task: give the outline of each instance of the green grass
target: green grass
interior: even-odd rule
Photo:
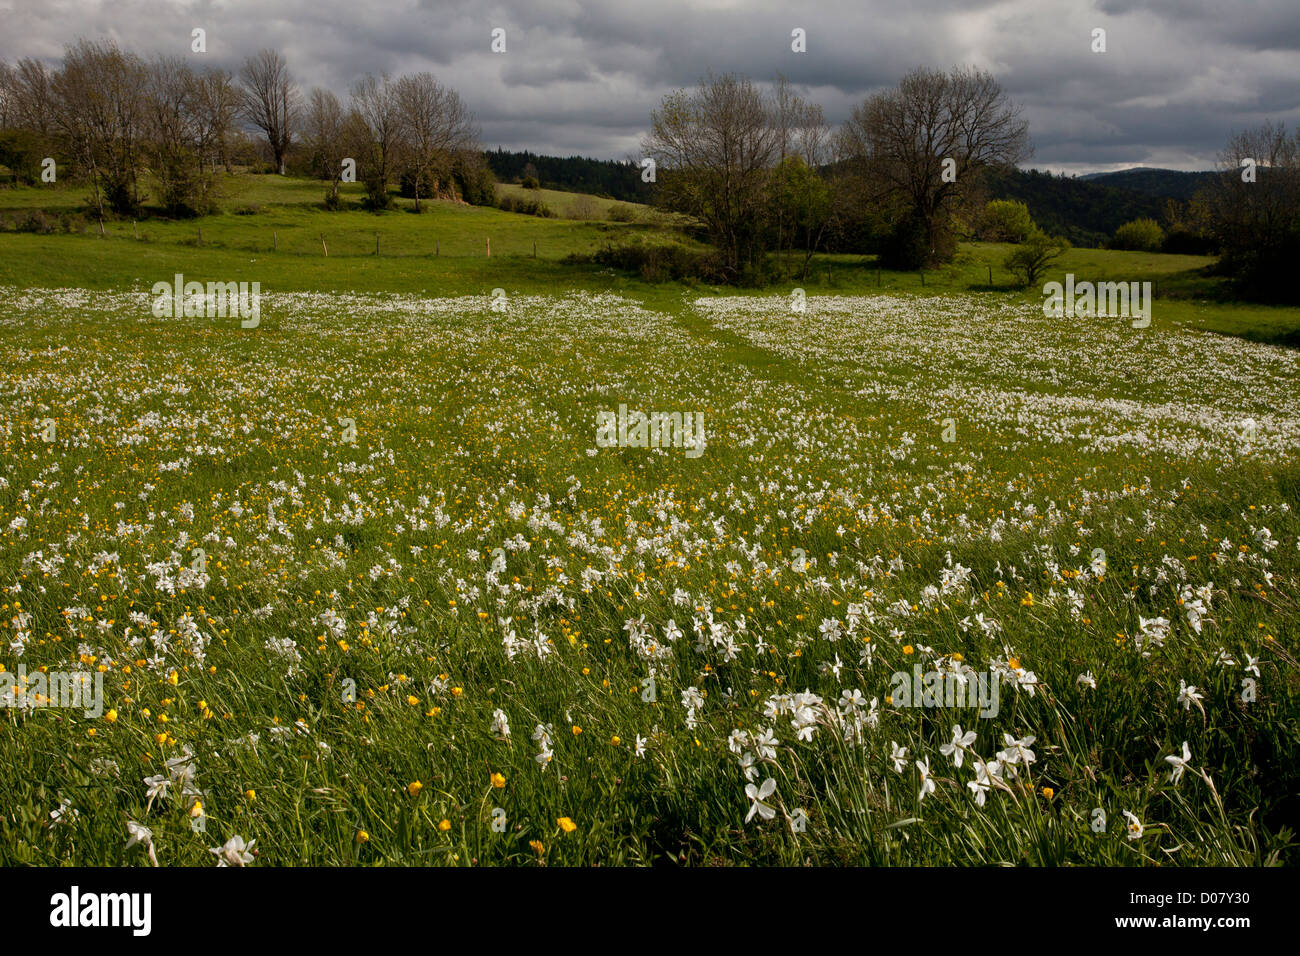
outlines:
[[[517,184],[499,184],[497,188],[498,196],[507,196],[517,199],[541,201],[560,217],[573,218],[585,211],[590,213],[589,218],[605,220],[609,218],[609,212],[612,207],[622,207],[630,211],[639,219],[656,219],[653,209],[642,204],[627,202],[565,191],[549,189],[527,189]]]
[[[213,863],[211,849],[237,834],[256,843],[260,864],[553,864],[1253,865],[1295,862],[1300,552],[1300,352],[1260,345],[1295,334],[1297,311],[1219,303],[1198,259],[1074,249],[1053,268],[1081,279],[1161,282],[1150,329],[1111,319],[1052,320],[998,268],[1006,247],[969,244],[951,267],[922,275],[880,272],[863,256],[817,256],[810,276],[755,293],[690,284],[652,285],[563,257],[653,227],[538,219],[436,202],[424,214],[320,210],[321,184],[250,176],[263,211],[184,222],[109,223],[109,236],[0,234],[0,666],[102,671],[106,717],[66,708],[0,709],[0,863],[148,864],[142,848],[126,849],[128,820],[149,825],[162,865]],[[998,712],[891,707],[892,675],[954,659],[1005,675]],[[148,289],[178,271],[197,280],[260,281],[264,299],[257,329],[231,318],[153,318]],[[599,447],[596,415],[619,407],[706,415],[705,450]],[[1010,766],[979,805],[975,765],[1008,745],[1032,735],[1035,762]],[[748,819],[743,753],[753,753],[755,785],[772,778],[774,819]],[[818,695],[802,741],[781,695]],[[942,751],[957,724],[978,735],[961,767]],[[1177,782],[1166,759],[1188,741],[1193,761]],[[838,702],[855,690],[865,703],[857,730]],[[538,763],[537,724],[552,724],[549,764]],[[1126,838],[1125,809],[1145,824],[1140,840]],[[151,801],[146,777],[178,781]],[[926,759],[936,789],[925,790],[915,760]],[[11,211],[35,191],[0,193]],[[492,234],[493,257],[478,254],[476,236]],[[808,292],[806,311],[790,307],[796,285]]]
[[[418,216],[409,200],[397,199],[397,209],[376,215],[360,209],[361,186],[344,183],[345,211],[327,212],[321,206],[325,186],[313,180],[240,173],[223,182],[222,213],[183,222],[148,216],[138,222],[110,221],[101,240],[96,223],[81,223],[85,232],[42,236],[0,232],[0,283],[17,287],[68,286],[103,289],[144,288],[180,272],[201,281],[237,278],[260,281],[264,291],[299,290],[481,294],[499,286],[517,292],[609,289],[666,301],[682,293],[729,294],[729,290],[695,282],[651,286],[640,279],[588,264],[563,261],[636,236],[679,238],[669,220],[633,203],[642,216],[634,223],[540,218],[447,202],[427,202]],[[1220,282],[1201,273],[1210,258],[1075,248],[1054,263],[1048,280],[1072,271],[1079,281],[1152,281],[1159,297],[1154,320],[1272,343],[1294,345],[1300,342],[1300,309],[1226,302]],[[767,291],[805,287],[810,294],[916,294],[994,292],[1041,302],[1038,290],[1019,290],[1001,264],[1011,246],[966,242],[953,264],[927,272],[878,271],[872,256],[816,255],[807,278],[799,278],[799,256],[791,257],[790,278]],[[75,186],[0,189],[0,219],[38,208],[54,214],[84,210],[85,188]],[[531,195],[567,212],[579,194],[502,185],[501,194]],[[586,197],[605,216],[613,201]]]
[[[1012,296],[811,300],[797,317],[783,297],[642,300],[511,296],[500,314],[484,299],[268,298],[256,331],[228,319],[152,320],[143,300],[9,296],[0,333],[7,354],[0,562],[7,641],[23,633],[26,667],[104,667],[106,720],[53,709],[0,714],[0,861],[144,864],[141,849],[125,850],[127,820],[150,825],[163,864],[201,864],[232,834],[256,840],[263,863],[531,863],[1255,864],[1291,860],[1295,772],[1297,543],[1294,354],[1172,329],[1051,323]],[[1035,694],[1004,685],[997,715],[889,708],[890,674],[956,652],[978,670],[1009,661],[1038,675]],[[594,414],[624,402],[637,409],[704,410],[710,423],[704,455],[594,447]],[[1011,736],[1034,736],[1035,763],[980,807],[971,800],[972,757],[959,769],[938,752],[957,723],[980,734],[972,750],[986,760]],[[752,820],[730,733],[771,728],[780,741],[756,778],[776,780],[775,821]],[[148,800],[144,782],[190,751],[207,832],[190,829],[191,795]],[[797,741],[790,716],[765,717],[764,700],[809,688],[827,701],[812,741]],[[629,647],[626,621],[643,618],[657,642],[671,617],[687,633],[653,666]],[[835,703],[850,688],[879,703],[878,722],[847,743]],[[819,638],[819,624],[865,602],[876,616],[835,644]],[[697,651],[691,621],[709,615],[738,646]],[[1197,410],[1206,407],[1261,423],[1255,446]],[[1142,618],[1171,620],[1165,646],[1137,649]],[[1249,656],[1260,659],[1259,699],[1242,705],[1238,679]],[[1189,740],[1195,769],[1171,784],[1164,759]],[[553,723],[552,762],[542,771],[531,735],[536,723]],[[951,565],[971,576],[937,601],[924,596]],[[1205,592],[1209,622],[1197,633],[1179,600]],[[508,632],[546,642],[547,658],[502,646]],[[1177,702],[1180,679],[1202,689],[1204,715]],[[939,790],[922,796],[914,759],[927,758]],[[691,727],[680,697],[692,686],[705,695]],[[1147,825],[1141,841],[1123,837],[1123,809]],[[207,579],[177,580],[204,548]],[[513,733],[497,740],[489,725],[500,708]],[[495,583],[485,576],[497,547],[507,562]],[[267,645],[286,638],[300,659],[291,663]],[[1111,819],[1105,835],[1088,827],[1096,806]],[[892,744],[909,749],[902,774],[892,769]],[[356,421],[356,444],[340,442],[343,418]],[[1096,548],[1105,552],[1106,574],[1087,573]],[[790,566],[795,547],[816,563],[804,572]],[[506,810],[507,832],[490,829],[493,808]],[[79,816],[48,825],[64,800]],[[808,814],[808,830],[791,832],[794,810]],[[658,699],[640,696],[653,673]],[[194,622],[207,646],[185,639]]]

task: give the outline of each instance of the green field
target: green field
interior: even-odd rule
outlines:
[[[998,268],[1006,247],[974,244],[935,274],[880,273],[863,256],[816,257],[809,281],[746,293],[700,285],[654,285],[564,257],[663,226],[539,218],[437,202],[423,214],[320,210],[321,184],[261,178],[253,212],[177,223],[151,219],[58,235],[0,234],[0,579],[4,669],[101,675],[104,713],[41,705],[39,683],[11,688],[0,721],[0,863],[150,865],[127,822],[148,826],[161,865],[205,865],[231,836],[255,842],[259,864],[986,864],[1255,865],[1296,862],[1300,605],[1300,351],[1276,345],[1300,329],[1300,311],[1226,304],[1196,258],[1073,249],[1048,275],[1161,282],[1149,329],[1118,318],[1051,319]],[[155,318],[150,287],[180,272],[194,281],[259,281],[263,298],[255,329],[232,317]],[[596,423],[619,409],[704,415],[704,447],[608,447]],[[902,706],[895,677],[916,668],[999,689],[996,707]],[[80,206],[77,190],[0,190],[0,215]]]

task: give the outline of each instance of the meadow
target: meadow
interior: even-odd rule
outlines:
[[[104,714],[44,705],[16,687],[0,713],[0,863],[110,865],[436,865],[801,864],[1260,865],[1296,862],[1300,681],[1295,640],[1300,549],[1300,352],[1277,344],[1300,328],[1297,312],[1216,302],[1194,258],[1073,250],[1052,272],[1162,282],[1149,329],[1114,318],[1045,319],[1038,294],[1001,285],[999,246],[969,245],[948,271],[920,276],[876,272],[862,257],[818,257],[801,312],[787,288],[751,291],[647,283],[563,258],[662,224],[543,219],[435,202],[426,214],[319,211],[320,184],[275,183],[259,211],[184,222],[109,223],[108,234],[0,235],[0,615],[3,667],[102,675]],[[261,282],[260,319],[153,316],[150,286],[178,272],[197,280]],[[703,414],[704,450],[598,443],[597,416],[620,409]],[[917,671],[1001,688],[996,708],[903,706],[894,676]],[[0,212],[18,211],[36,190],[4,190]]]

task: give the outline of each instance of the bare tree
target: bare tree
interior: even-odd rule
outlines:
[[[53,110],[52,75],[42,62],[29,58],[23,58],[12,68],[10,80],[10,121],[13,126],[33,131],[43,138],[47,138],[57,129]]]
[[[230,73],[222,70],[210,69],[195,76],[194,103],[196,128],[195,136],[200,166],[209,161],[213,167],[219,162],[231,173],[230,140],[239,105],[240,96]]]
[[[773,123],[779,138],[779,158],[770,185],[778,249],[787,254],[799,236],[803,236],[805,254],[802,273],[806,277],[809,261],[829,222],[829,193],[820,177],[819,168],[827,163],[830,155],[831,131],[820,106],[809,102],[796,93],[786,77],[779,74],[773,84]]]
[[[0,60],[0,130],[14,128],[16,115],[14,69],[6,62]]]
[[[330,181],[333,200],[338,198],[338,185],[342,175],[342,166],[347,146],[345,140],[345,113],[339,100],[331,91],[316,87],[311,93],[304,121],[306,144],[311,151],[318,175]]]
[[[292,142],[293,132],[299,116],[301,95],[289,72],[286,61],[276,50],[265,49],[246,60],[241,72],[242,89],[241,110],[243,116],[265,135],[279,173],[285,174],[285,159]]]
[[[400,77],[395,89],[408,162],[414,180],[415,210],[419,211],[421,181],[428,175],[434,188],[451,176],[453,156],[459,151],[477,148],[478,133],[470,113],[455,90],[443,86],[428,72]]]
[[[973,69],[956,69],[948,73],[918,69],[905,76],[896,88],[871,96],[853,112],[841,131],[844,152],[868,168],[864,181],[882,199],[890,193],[904,201],[923,235],[930,259],[938,256],[952,215],[976,186],[979,172],[990,166],[1017,164],[1031,154],[1027,127],[1019,108],[1010,103],[991,74]]]
[[[139,204],[138,167],[143,125],[147,69],[135,55],[124,53],[110,42],[94,43],[82,40],[66,51],[62,68],[50,81],[54,119],[92,183],[97,210],[102,219],[105,197],[116,212],[129,212]]]
[[[642,145],[646,155],[655,160],[659,184],[658,199],[665,207],[695,217],[704,224],[721,255],[723,270],[733,278],[759,257],[768,178],[780,151],[780,135],[772,120],[772,109],[749,80],[730,74],[705,78],[694,92],[679,90],[665,97],[660,108],[651,113],[651,132]]]
[[[147,82],[144,93],[149,165],[157,186],[159,202],[171,213],[190,213],[199,211],[203,172],[200,162],[196,160],[198,131],[196,103],[196,77],[187,62],[175,56],[158,58],[149,64]]]
[[[1235,278],[1242,292],[1253,298],[1280,301],[1298,301],[1291,275],[1300,247],[1300,128],[1289,136],[1283,123],[1266,123],[1257,128],[1242,131],[1232,136],[1218,159],[1219,174],[1200,197],[1222,251],[1224,271]]]
[[[402,120],[395,88],[387,74],[378,79],[367,73],[352,89],[351,98],[353,111],[366,135],[363,178],[372,208],[383,208],[389,204],[387,189],[392,174],[398,165],[402,148]]]

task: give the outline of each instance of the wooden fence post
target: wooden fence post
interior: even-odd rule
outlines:
[[[534,239],[533,246],[533,258],[537,258],[537,243]]]
[[[134,238],[138,240],[139,237],[138,232],[137,222],[133,219],[133,230]]]
[[[490,257],[491,253],[490,244],[490,237],[486,237],[486,249],[487,257]]]
[[[201,246],[203,244],[203,240],[202,229],[200,225],[198,228],[198,241]]]
[[[273,250],[278,252],[278,231],[273,231]]]
[[[325,257],[328,257],[328,250],[322,233],[321,232],[320,237]]]
[[[435,255],[436,257],[440,256],[440,240],[435,240]]]
[[[375,255],[379,257],[380,251],[380,238],[378,233],[376,233],[375,240]]]

